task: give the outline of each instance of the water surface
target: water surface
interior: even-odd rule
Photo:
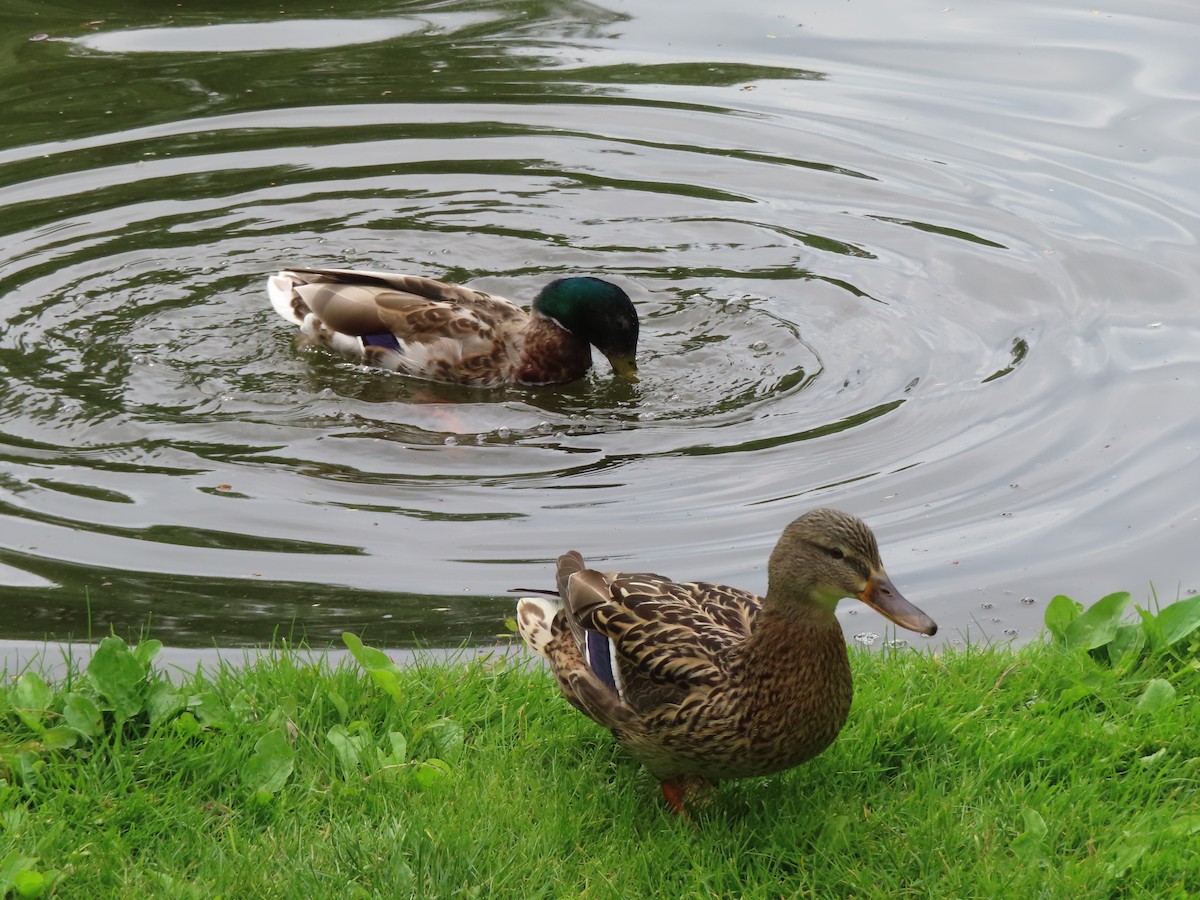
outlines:
[[[358,3],[254,13],[241,3],[158,10],[117,2],[96,19],[83,4],[9,4],[0,16],[0,512],[0,640],[150,631],[168,644],[242,646],[285,634],[323,644],[349,628],[378,644],[490,642],[511,608],[508,587],[550,585],[554,556],[572,547],[601,564],[765,589],[765,559],[784,524],[814,505],[850,509],[875,527],[892,579],[955,640],[1031,638],[1053,593],[1090,600],[1117,588],[1166,602],[1200,588],[1197,251],[1200,14],[1184,3],[1005,4],[1003,10],[869,2],[818,5],[701,3],[687,18],[665,3]],[[289,263],[388,269],[459,281],[527,303],[542,283],[564,274],[600,274],[625,286],[642,314],[641,384],[615,383],[603,361],[586,380],[555,388],[480,391],[419,383],[299,347],[265,301],[264,276]],[[886,636],[881,618],[849,601],[840,612],[849,635]]]

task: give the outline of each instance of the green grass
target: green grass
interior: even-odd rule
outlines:
[[[1059,640],[1010,651],[854,653],[856,696],[849,723],[836,743],[818,759],[783,775],[723,784],[688,821],[669,814],[653,780],[600,729],[564,703],[544,670],[503,661],[462,661],[396,669],[366,648],[336,669],[281,650],[249,668],[224,667],[172,685],[148,665],[157,647],[146,641],[133,653],[112,637],[88,668],[50,686],[30,672],[9,681],[0,698],[0,886],[14,896],[309,897],[475,896],[498,897],[1184,897],[1200,893],[1200,631],[1169,645],[1109,653],[1115,635],[1057,604]]]

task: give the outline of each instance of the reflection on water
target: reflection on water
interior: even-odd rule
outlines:
[[[150,629],[165,643],[239,645],[285,636],[323,642],[350,628],[377,643],[491,641],[511,609],[508,587],[548,585],[555,555],[573,546],[602,564],[765,588],[765,560],[784,523],[817,504],[851,509],[875,527],[891,574],[949,636],[1032,637],[1049,595],[1066,590],[1085,600],[1122,587],[1166,601],[1200,586],[1194,548],[1200,504],[1195,478],[1197,341],[1193,103],[1200,88],[1177,5],[1149,4],[1106,13],[1011,3],[1000,18],[981,10],[897,11],[883,2],[795,15],[784,3],[749,11],[709,3],[686,19],[657,4],[428,3],[396,15],[382,3],[290,4],[286,15],[114,9],[103,19],[25,3],[6,7],[0,59],[0,378],[0,640]],[[603,361],[587,379],[557,388],[482,390],[415,382],[299,347],[265,302],[264,276],[295,263],[405,271],[469,284],[526,303],[550,277],[596,273],[626,288],[643,317],[639,385],[612,380]],[[844,603],[846,634],[890,639],[876,615]]]

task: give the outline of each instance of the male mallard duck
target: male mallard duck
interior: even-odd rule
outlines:
[[[636,381],[635,356],[639,327],[635,306],[622,288],[592,276],[556,279],[540,291],[529,314],[504,298],[422,277],[378,272],[332,269],[294,269],[281,272],[268,280],[268,294],[275,309],[307,338],[326,347],[402,373],[437,381],[486,386],[510,383],[537,384],[564,382],[583,376],[591,366],[591,344],[601,351],[618,374]]]
[[[932,636],[937,624],[903,597],[884,571],[873,532],[858,518],[840,511],[819,508],[800,517],[786,527],[770,558],[766,598],[735,588],[709,583],[679,583],[655,574],[603,573],[587,568],[581,554],[572,550],[557,559],[557,601],[530,597],[518,600],[517,619],[522,636],[532,649],[545,656],[565,698],[590,718],[610,729],[619,743],[659,778],[664,796],[675,812],[683,812],[686,795],[714,779],[763,775],[795,766],[821,753],[840,733],[851,705],[852,681],[845,639],[834,613],[839,599],[853,595],[904,628]]]

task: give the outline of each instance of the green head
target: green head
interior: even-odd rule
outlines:
[[[616,285],[594,277],[570,277],[553,281],[542,290],[534,301],[533,308],[602,352],[618,374],[637,381],[635,356],[639,331],[639,323],[635,307],[626,292]]]

